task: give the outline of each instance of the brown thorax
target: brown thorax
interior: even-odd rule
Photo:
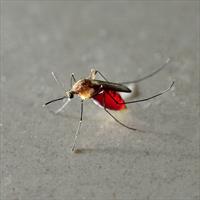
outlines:
[[[71,90],[69,91],[67,95],[69,95],[69,93],[77,94],[82,100],[88,99],[95,95],[95,89],[93,84],[92,84],[91,80],[94,80],[96,76],[97,71],[95,69],[91,69],[91,71],[87,79],[82,79],[78,81],[73,85]]]

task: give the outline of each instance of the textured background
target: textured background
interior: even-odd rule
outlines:
[[[199,200],[199,131],[198,127],[199,101],[199,5],[198,1],[134,1],[130,2],[114,1],[107,2],[93,1],[29,1],[29,2],[14,0],[1,1],[1,80],[1,200],[75,200],[84,199],[126,200],[130,199],[143,200]],[[90,70],[94,65],[112,81],[123,81],[132,80],[150,72],[166,60],[170,55],[174,60],[161,72],[150,79],[139,84],[140,98],[149,96],[168,87],[171,80],[175,80],[176,84],[172,91],[154,100],[144,103],[129,105],[126,112],[116,113],[116,116],[128,125],[146,129],[146,133],[132,132],[117,124],[102,110],[90,101],[85,102],[84,113],[84,121],[78,141],[78,148],[82,150],[78,155],[71,152],[71,147],[78,122],[80,113],[80,102],[77,97],[62,113],[55,115],[42,107],[43,103],[53,98],[63,95],[64,91],[57,86],[51,75],[51,71],[56,72],[68,90],[70,73],[74,72],[77,78],[87,76]]]

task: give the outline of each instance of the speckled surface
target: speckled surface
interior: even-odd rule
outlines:
[[[1,83],[1,200],[99,200],[200,200],[199,179],[199,82],[199,1],[177,1],[171,2],[161,1],[123,2],[57,1],[8,1],[1,2]],[[101,109],[90,101],[84,103],[84,121],[78,141],[79,154],[71,152],[71,147],[79,119],[80,111],[80,100],[74,99],[62,113],[55,115],[42,107],[43,102],[62,95],[64,91],[57,86],[51,75],[51,71],[56,72],[68,90],[70,86],[70,75],[73,71],[77,78],[87,76],[91,68],[95,66],[99,70],[111,81],[125,81],[132,80],[150,72],[166,60],[168,56],[173,57],[173,61],[165,69],[155,76],[139,84],[139,98],[146,97],[168,87],[170,81],[175,80],[175,86],[172,91],[155,100],[144,103],[129,105],[127,111],[114,114],[121,120],[131,126],[145,129],[146,133],[133,132],[118,125]]]

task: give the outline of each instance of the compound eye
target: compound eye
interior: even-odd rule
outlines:
[[[69,97],[71,100],[74,96],[75,95],[71,92],[69,92]]]

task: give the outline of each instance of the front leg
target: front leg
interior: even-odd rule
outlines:
[[[80,118],[80,120],[78,126],[74,139],[74,142],[72,147],[72,151],[74,152],[76,144],[76,142],[78,135],[80,132],[80,130],[79,132],[82,123],[83,113],[83,100],[81,100],[81,110],[80,115],[81,113]]]

